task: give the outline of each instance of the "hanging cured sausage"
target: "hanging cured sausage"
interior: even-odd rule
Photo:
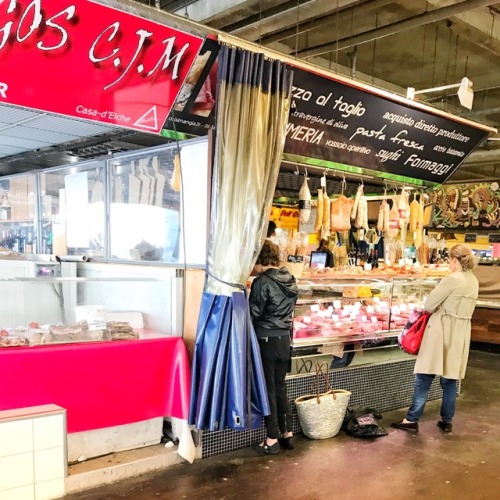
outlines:
[[[355,226],[360,229],[364,229],[368,230],[368,207],[366,197],[362,196],[358,203],[358,206],[356,216]]]
[[[390,212],[389,206],[385,198],[380,205],[377,223],[377,230],[384,233],[388,231],[389,227],[389,210]]]
[[[326,190],[323,194],[323,218],[322,227],[323,237],[329,236],[330,232],[330,220],[331,216],[330,212],[331,208],[331,201],[326,192]]]
[[[314,231],[317,232],[321,230],[323,222],[323,190],[318,188],[317,205],[316,216],[314,228]]]
[[[363,185],[359,185],[355,196],[353,206],[351,212],[351,218],[352,220],[356,220],[358,213],[358,209],[360,201],[364,194],[364,190]]]
[[[399,228],[399,213],[396,202],[393,198],[392,206],[389,213],[389,225],[388,229],[387,234],[390,238],[394,238],[397,236]]]
[[[307,178],[308,177],[304,176],[304,181],[301,188],[299,192],[299,220],[300,224],[305,224],[309,221],[311,209],[311,195],[308,184]]]

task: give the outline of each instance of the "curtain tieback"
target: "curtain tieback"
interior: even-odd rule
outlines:
[[[245,285],[242,285],[238,283],[231,283],[223,280],[214,275],[207,269],[206,268],[206,273],[212,278],[219,282],[234,288],[236,288],[244,292],[245,292],[246,288]]]

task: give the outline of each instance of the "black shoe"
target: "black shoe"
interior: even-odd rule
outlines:
[[[443,432],[447,433],[451,433],[452,431],[452,423],[448,423],[443,421],[438,421],[437,424]]]
[[[282,448],[290,450],[295,449],[294,438],[295,437],[291,436],[287,438],[279,438],[278,441],[281,447]]]
[[[271,445],[267,445],[265,441],[264,442],[264,443],[261,447],[261,444],[257,442],[252,444],[250,447],[260,455],[275,455],[279,453],[280,451],[280,446],[279,442],[274,443],[276,444]]]
[[[419,429],[418,422],[412,422],[406,423],[402,421],[398,422],[392,422],[391,427],[402,430],[412,431],[416,433],[418,433]]]

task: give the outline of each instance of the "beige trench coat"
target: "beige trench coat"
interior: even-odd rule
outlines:
[[[456,380],[464,378],[469,354],[471,331],[471,318],[474,310],[479,288],[478,280],[471,271],[457,271],[442,279],[435,289],[429,295],[425,304],[425,310],[432,313],[429,320],[416,361],[414,373],[433,374]]]

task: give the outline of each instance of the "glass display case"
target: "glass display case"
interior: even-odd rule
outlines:
[[[57,276],[0,278],[0,293],[3,299],[0,303],[0,348],[11,347],[138,339],[181,335],[182,329],[181,309],[176,305],[182,286],[182,277],[177,277],[175,273],[170,277],[157,277],[126,275],[104,277],[94,271],[93,276],[81,277],[63,277]]]
[[[367,347],[376,345],[390,339],[394,339],[404,326],[412,310],[416,307],[423,307],[427,295],[439,281],[433,278],[395,278],[390,276],[374,278],[318,278],[307,280],[298,280],[299,296],[295,311],[293,334],[293,348],[353,342],[358,342]]]

